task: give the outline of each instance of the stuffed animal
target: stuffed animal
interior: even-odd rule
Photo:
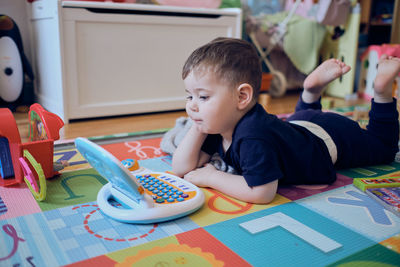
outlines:
[[[34,77],[32,69],[24,53],[23,48],[22,40],[19,29],[15,22],[8,16],[0,14],[0,106],[4,106],[14,110],[21,105],[30,105],[33,101],[33,91],[32,86],[27,86],[25,82],[25,74],[33,81]]]

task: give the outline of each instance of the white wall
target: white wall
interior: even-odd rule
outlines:
[[[22,38],[23,46],[25,54],[28,58],[29,62],[33,65],[32,60],[32,55],[30,41],[30,29],[29,22],[27,14],[27,5],[31,5],[25,0],[0,0],[0,14],[9,16],[15,21],[20,31]]]

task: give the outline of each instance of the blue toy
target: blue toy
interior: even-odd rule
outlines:
[[[102,187],[97,196],[97,202],[101,211],[108,216],[116,220],[123,222],[143,224],[160,222],[175,219],[189,214],[200,208],[204,202],[204,194],[198,187],[176,176],[167,173],[157,172],[152,172],[144,168],[140,168],[131,172],[127,169],[133,165],[129,160],[124,161],[125,166],[116,158],[106,150],[85,138],[77,138],[75,142],[76,148],[97,171],[110,182]]]
[[[6,179],[14,176],[13,166],[12,163],[11,152],[10,152],[8,139],[4,137],[0,137],[0,174],[1,178]]]

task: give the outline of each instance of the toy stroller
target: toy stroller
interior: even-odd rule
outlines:
[[[263,61],[266,65],[273,76],[270,87],[269,92],[271,96],[278,97],[284,95],[286,91],[287,85],[286,79],[282,72],[276,70],[268,59],[268,56],[277,44],[281,42],[287,31],[287,24],[290,20],[297,8],[301,0],[296,0],[296,1],[289,13],[287,17],[280,23],[274,29],[269,37],[269,43],[265,50],[261,46],[258,40],[254,31],[251,31],[247,34],[257,49]]]
[[[270,26],[266,32],[260,30],[257,20],[251,16],[246,16],[246,31],[248,36],[258,51],[262,60],[265,64],[273,77],[271,83],[269,90],[269,94],[274,97],[279,97],[284,95],[290,83],[284,73],[274,66],[270,58],[271,53],[279,51],[283,53],[283,41],[285,36],[288,32],[288,25],[295,13],[302,13],[301,10],[298,12],[299,5],[306,5],[310,6],[314,5],[314,2],[318,2],[317,11],[308,16],[309,19],[314,20],[319,24],[328,25],[340,25],[345,23],[350,9],[350,1],[348,0],[333,1],[329,0],[312,1],[294,0],[287,0],[287,9],[290,8],[288,13],[280,23]],[[306,76],[304,72],[300,72],[292,63],[289,58],[286,57],[278,60],[287,60],[289,64],[285,64],[285,68],[298,80],[296,86],[302,84],[302,82]],[[332,17],[331,13],[335,13],[335,17]],[[331,12],[334,7],[335,12]],[[338,14],[344,14],[342,15],[338,17]]]

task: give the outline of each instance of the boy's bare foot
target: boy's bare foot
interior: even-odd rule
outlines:
[[[312,73],[308,75],[303,84],[304,90],[302,94],[302,98],[304,102],[308,103],[312,103],[318,100],[322,93],[324,87],[332,81],[346,73],[350,71],[351,67],[337,59],[330,59],[325,61],[315,69]]]
[[[392,86],[394,81],[396,77],[400,71],[400,58],[392,57],[393,56],[382,55],[379,60],[377,74],[374,81],[374,101],[378,103],[387,103],[393,101],[392,94]]]

